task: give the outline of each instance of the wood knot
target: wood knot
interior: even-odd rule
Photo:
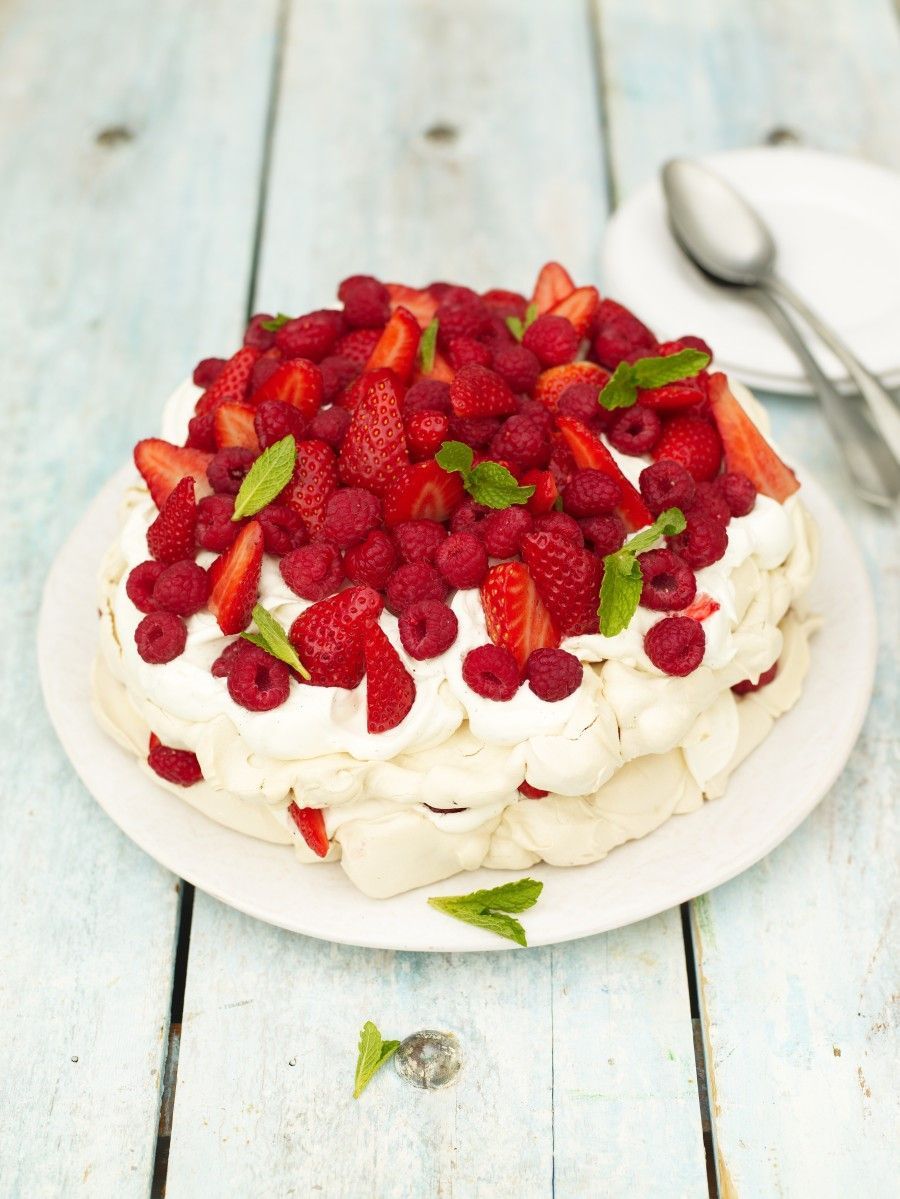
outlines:
[[[110,148],[133,141],[136,135],[133,130],[125,125],[112,125],[102,129],[95,135],[95,143],[106,148]]]

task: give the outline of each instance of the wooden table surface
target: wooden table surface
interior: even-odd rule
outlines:
[[[606,212],[675,152],[701,152],[788,137],[900,168],[900,32],[892,0],[597,0],[201,0],[1,1],[0,9],[0,312],[6,495],[1,573],[4,765],[0,809],[0,1195],[5,1196],[348,1196],[604,1196],[877,1197],[897,1194],[896,1013],[896,673],[889,666],[898,610],[896,526],[852,498],[827,433],[807,399],[770,398],[778,440],[830,487],[857,533],[879,596],[883,644],[876,695],[860,741],[841,779],[806,823],[760,866],[694,903],[617,932],[546,950],[448,957],[365,951],[324,944],[264,926],[179,883],[114,828],[76,779],[48,725],[36,681],[34,631],[40,586],[55,552],[100,484],[158,421],[161,400],[198,357],[234,346],[250,310],[301,311],[327,300],[339,278],[360,270],[420,283],[434,277],[526,288],[542,260],[560,258],[582,282],[596,279]],[[418,1093],[387,1069],[358,1103],[350,1097],[357,1031],[367,1017],[399,1036],[424,1026],[454,1029],[467,1062],[456,1088]]]

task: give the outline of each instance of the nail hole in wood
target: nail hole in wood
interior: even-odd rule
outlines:
[[[786,127],[775,127],[766,135],[765,140],[766,144],[774,146],[786,144],[800,144],[802,140],[801,136],[795,131]]]
[[[133,130],[125,125],[112,125],[101,130],[96,134],[95,141],[98,145],[105,147],[113,147],[134,140],[135,134]]]
[[[438,122],[426,129],[424,135],[427,140],[433,143],[441,145],[446,145],[451,144],[456,141],[459,135],[459,130],[451,124]]]

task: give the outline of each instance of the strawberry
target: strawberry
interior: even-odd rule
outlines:
[[[638,391],[638,402],[645,407],[660,411],[672,411],[690,407],[705,400],[707,395],[706,387],[702,376],[686,379],[652,389]]]
[[[559,263],[551,261],[542,266],[537,278],[531,302],[537,306],[537,311],[539,315],[547,312],[575,290],[575,285],[569,274]]]
[[[331,447],[322,440],[313,439],[298,441],[295,468],[291,479],[279,496],[279,502],[288,505],[302,517],[311,533],[318,532],[323,522],[327,501],[337,488],[338,482],[337,462]]]
[[[385,524],[391,526],[413,519],[447,520],[463,498],[464,488],[458,473],[445,471],[433,459],[404,468],[383,495]]]
[[[394,311],[374,348],[366,365],[366,370],[371,371],[383,368],[389,368],[405,383],[409,383],[414,370],[421,331],[417,320],[407,309],[401,306]]]
[[[158,561],[170,564],[186,559],[194,559],[196,552],[196,541],[197,507],[194,495],[194,479],[187,475],[179,482],[166,499],[158,515],[147,531],[147,544],[152,557]]]
[[[420,410],[407,415],[404,424],[406,440],[411,456],[417,460],[434,457],[449,434],[449,419],[442,411]]]
[[[260,350],[249,346],[244,346],[228,360],[214,382],[198,400],[195,411],[199,416],[213,410],[220,404],[227,401],[240,402],[246,398],[254,366],[260,356]]]
[[[214,438],[218,448],[233,447],[244,447],[258,454],[260,447],[254,424],[254,408],[247,404],[234,402],[224,402],[215,411],[213,419]]]
[[[540,596],[562,636],[572,636],[600,631],[598,612],[602,565],[599,558],[586,549],[577,547],[568,537],[557,533],[541,531],[527,534],[522,541],[522,555],[531,573]]]
[[[403,664],[396,650],[380,626],[374,621],[366,627],[364,639],[364,655],[367,685],[367,729],[369,733],[380,733],[396,727],[402,722],[412,707],[416,693],[414,680]]]
[[[366,487],[381,495],[399,473],[410,462],[404,434],[401,406],[403,390],[392,371],[386,368],[364,374],[365,387],[355,406],[351,422],[341,448],[339,467],[341,479],[346,485]]]
[[[655,460],[667,459],[677,462],[686,468],[696,481],[709,481],[719,473],[722,457],[722,442],[715,426],[702,417],[691,414],[673,416],[666,424],[659,439],[653,448],[652,455]],[[742,471],[744,467],[733,467]]]
[[[571,417],[558,416],[557,425],[571,453],[578,468],[590,468],[598,470],[616,480],[620,485],[622,496],[617,511],[629,530],[633,531],[652,523],[653,518],[638,492],[627,479],[602,441],[583,424]]]
[[[422,370],[417,363],[413,381],[424,378],[445,382],[451,382],[454,376],[454,370],[439,349],[434,356],[434,361],[430,370],[426,372]]]
[[[313,604],[298,616],[291,626],[289,637],[311,676],[310,685],[331,686],[352,689],[359,685],[365,672],[364,634],[367,623],[377,620],[384,605],[380,595],[369,586],[358,586],[348,588]]]
[[[334,355],[349,359],[359,370],[363,369],[380,337],[380,329],[354,329],[339,339],[334,348]]]
[[[134,451],[134,461],[146,484],[157,507],[161,509],[169,495],[184,476],[190,475],[195,480],[198,499],[212,493],[206,477],[206,468],[214,455],[203,451],[187,447],[179,447],[158,438],[150,438],[137,442]]]
[[[584,286],[574,290],[554,305],[550,310],[551,315],[564,317],[570,321],[580,338],[588,336],[596,312],[599,306],[600,298],[597,289],[592,286]]]
[[[329,849],[329,841],[325,827],[323,811],[317,808],[300,808],[293,800],[288,806],[288,813],[308,846],[318,857],[323,858],[327,856]]]
[[[477,364],[470,364],[463,367],[456,373],[450,386],[451,405],[455,416],[464,418],[488,416],[501,416],[516,413],[518,405],[515,396],[504,380],[492,370]]]
[[[527,566],[518,560],[497,565],[490,569],[481,587],[481,598],[488,633],[493,643],[511,651],[522,672],[532,651],[539,648],[554,648],[559,645],[559,636],[549,612],[542,601]]]
[[[504,289],[491,289],[481,295],[482,300],[493,313],[503,318],[510,315],[516,316],[520,319],[524,319],[526,313],[527,301],[520,293]]]
[[[718,371],[709,377],[709,391],[712,413],[723,444],[726,470],[730,472],[741,472],[751,479],[758,491],[782,503],[800,487],[793,472],[779,457],[767,442],[731,392],[725,375]]]
[[[275,370],[257,390],[252,394],[250,402],[255,406],[266,400],[278,400],[290,404],[299,409],[307,419],[311,419],[322,404],[323,396],[323,383],[322,374],[318,366],[305,359],[300,358],[289,360]]]
[[[536,399],[552,411],[556,410],[559,398],[570,385],[577,383],[589,383],[596,386],[599,391],[609,379],[609,373],[594,363],[583,361],[577,361],[546,369],[539,375],[534,394]]]
[[[426,289],[416,289],[400,284],[387,283],[386,287],[389,294],[392,313],[402,306],[415,317],[419,326],[423,329],[430,323],[434,316],[438,306],[438,300]]]
[[[559,494],[557,484],[552,472],[548,470],[530,469],[521,475],[519,481],[522,486],[535,486],[535,491],[526,504],[526,509],[534,515],[544,514],[552,510]]]
[[[694,619],[698,621],[702,621],[720,609],[720,604],[706,593],[698,593],[689,606],[680,611],[677,615]]]
[[[230,548],[213,562],[209,569],[211,587],[208,606],[223,633],[232,634],[242,632],[250,622],[253,608],[257,600],[264,546],[263,530],[258,521],[252,520],[243,527]]]

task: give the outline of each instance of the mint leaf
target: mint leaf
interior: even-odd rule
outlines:
[[[524,334],[524,325],[520,318],[511,315],[505,318],[505,322],[508,328],[517,341],[521,342]]]
[[[474,457],[473,450],[467,444],[457,441],[443,442],[440,449],[435,456],[438,465],[448,472],[459,472],[466,478],[471,469]]]
[[[637,386],[642,389],[652,389],[695,376],[709,364],[711,358],[704,352],[689,348],[667,356],[650,356],[638,360],[632,365]]]
[[[654,523],[636,534],[618,552],[626,551],[632,555],[640,553],[651,548],[661,536],[673,536],[683,531],[686,526],[686,518],[680,509],[674,507],[662,512]]]
[[[679,508],[671,508],[662,513],[653,524],[638,533],[619,550],[605,557],[598,612],[601,634],[611,638],[627,628],[639,604],[643,580],[638,554],[651,548],[660,537],[674,535],[686,528],[686,519]]]
[[[354,1080],[353,1098],[358,1099],[375,1074],[381,1067],[396,1051],[400,1044],[397,1040],[384,1041],[376,1025],[370,1021],[366,1021],[361,1030],[358,1047],[358,1057]]]
[[[297,671],[304,679],[309,680],[311,676],[300,660],[294,648],[280,624],[262,605],[258,604],[253,608],[252,616],[259,633],[242,633],[241,636]]]
[[[436,909],[454,918],[491,931],[522,946],[527,947],[525,931],[519,921],[506,913],[519,913],[535,905],[543,887],[542,883],[530,878],[524,878],[492,889],[476,891],[466,895],[430,897],[427,902]]]
[[[261,322],[261,328],[269,332],[276,332],[286,324],[293,318],[283,313],[278,313],[277,316],[267,321]]]
[[[491,889],[474,891],[460,898],[474,905],[478,905],[505,912],[518,913],[526,910],[536,903],[543,889],[543,882],[528,877],[506,883]]]
[[[479,464],[472,470],[468,479],[464,479],[464,486],[475,501],[493,509],[502,509],[515,505],[525,504],[535,492],[535,485],[520,486],[515,478],[507,468],[496,462],[486,461]]]
[[[296,445],[294,436],[290,434],[265,450],[255,461],[243,481],[236,497],[232,520],[238,520],[255,514],[275,499],[291,479],[296,461]]]
[[[435,360],[437,339],[439,324],[438,318],[434,318],[422,333],[418,349],[419,361],[422,373],[429,374],[433,369]]]
[[[532,302],[527,306],[525,315],[524,328],[526,329],[537,319],[538,313],[538,307],[536,303]]]
[[[633,365],[626,362],[620,362],[610,378],[599,393],[599,402],[605,409],[610,410],[631,406],[637,401],[637,387]]]

